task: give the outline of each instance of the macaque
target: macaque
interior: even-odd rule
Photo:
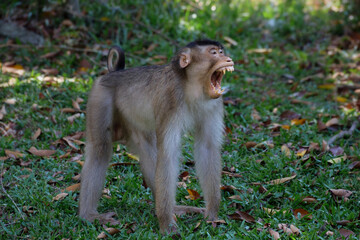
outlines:
[[[113,222],[112,214],[105,213],[100,215],[97,211],[97,205],[102,192],[107,168],[112,155],[113,141],[119,141],[127,146],[130,151],[138,155],[140,160],[140,167],[145,181],[152,191],[155,202],[155,208],[161,233],[168,233],[176,231],[176,225],[173,215],[188,212],[203,212],[209,220],[216,220],[220,203],[221,157],[220,153],[224,128],[223,119],[223,107],[221,82],[225,72],[234,70],[234,64],[231,58],[225,55],[223,46],[218,42],[210,40],[200,40],[189,43],[175,55],[170,63],[164,65],[146,66],[124,69],[125,64],[123,51],[119,48],[112,48],[109,52],[108,64],[110,73],[99,78],[94,83],[87,103],[85,161],[81,174],[81,185],[79,210],[81,218],[91,221],[97,219],[101,222]],[[195,167],[203,192],[206,205],[205,209],[193,207],[176,205],[175,198],[182,136],[185,131],[190,131],[194,136],[194,151]],[[117,55],[117,60],[112,64],[113,55]]]

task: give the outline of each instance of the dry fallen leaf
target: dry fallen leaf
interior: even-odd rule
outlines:
[[[64,192],[62,193],[61,193],[55,196],[55,198],[54,196],[52,200],[54,201],[58,201],[63,199],[70,194]]]
[[[190,195],[184,197],[187,199],[194,200],[200,199],[201,198],[199,193],[196,191],[191,189],[187,189],[187,190],[189,194]]]
[[[256,221],[254,217],[245,212],[240,211],[236,211],[235,213],[229,216],[232,220],[243,220],[249,223],[255,223],[255,221]]]
[[[25,155],[23,154],[18,151],[14,151],[6,149],[5,148],[5,153],[9,158],[13,158],[18,159],[16,158],[21,158]]]
[[[304,198],[303,197],[302,201],[308,203],[318,202],[317,201],[317,199],[313,197],[309,196],[308,196]]]
[[[242,200],[240,196],[241,195],[232,195],[234,196],[230,196],[229,199],[241,201]]]
[[[326,127],[334,126],[335,125],[339,125],[339,119],[337,118],[333,118],[331,119],[325,123]]]
[[[271,229],[269,229],[269,232],[270,234],[275,240],[280,239],[280,234],[277,232]]]
[[[1,121],[6,114],[7,114],[6,110],[5,105],[3,105],[0,110],[0,119]]]
[[[299,235],[300,234],[300,230],[295,226],[291,224],[290,227],[291,231],[296,235]]]
[[[319,90],[320,89],[331,90],[336,88],[336,85],[334,84],[322,84],[317,86]]]
[[[254,108],[253,110],[252,108],[251,116],[253,119],[258,121],[261,120],[261,117],[258,111]]]
[[[247,149],[249,149],[254,147],[258,144],[256,142],[248,141],[250,142],[246,142],[245,145]]]
[[[345,154],[344,156],[331,159],[326,162],[333,164],[334,164],[342,162],[346,160],[347,158],[347,157]]]
[[[41,134],[41,130],[39,127],[35,132],[31,138],[32,140],[36,140],[40,135]]]
[[[300,209],[295,209],[294,208],[293,213],[296,219],[298,219],[298,215],[299,213],[301,218],[305,217],[309,219],[312,219],[312,215],[307,211],[304,209],[298,208]]]
[[[334,196],[341,197],[348,197],[353,194],[352,193],[352,192],[348,190],[342,189],[330,189],[330,191]]]
[[[71,116],[67,117],[67,120],[72,124],[75,120],[77,118],[81,117],[81,114],[79,113],[77,113]]]
[[[16,105],[14,104],[18,101],[14,98],[9,98],[11,99],[6,99],[4,102],[10,105]]]
[[[283,144],[281,147],[282,154],[283,152],[286,157],[291,157],[291,151],[287,145],[288,144]]]
[[[275,185],[279,184],[284,183],[291,180],[292,178],[293,180],[296,176],[296,174],[292,175],[291,177],[287,177],[273,180],[266,182],[266,184]]]
[[[34,147],[32,147],[27,151],[36,156],[44,157],[48,157],[56,153],[56,150],[39,150]]]
[[[338,230],[340,234],[346,238],[347,239],[350,235],[354,235],[356,234],[352,231],[347,229],[344,229],[342,228]]]
[[[119,232],[120,232],[120,230],[116,228],[107,228],[104,230],[108,233],[106,235],[106,233],[104,232],[100,233],[97,237],[97,239],[102,239],[106,238],[108,234],[112,236],[113,235]]]
[[[308,120],[306,119],[295,119],[291,120],[291,125],[302,125]]]
[[[74,192],[80,189],[80,187],[81,183],[78,183],[74,184],[68,187],[61,191],[64,192],[66,191],[70,192],[70,191]]]
[[[348,166],[350,170],[356,168],[360,168],[360,161],[356,161],[352,163]]]

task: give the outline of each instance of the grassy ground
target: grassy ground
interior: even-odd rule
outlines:
[[[359,187],[359,130],[355,129],[352,135],[337,140],[328,146],[329,139],[341,131],[349,129],[359,113],[360,63],[359,38],[357,34],[335,35],[343,22],[333,20],[326,7],[301,4],[297,1],[276,4],[266,1],[255,4],[248,1],[230,1],[225,4],[196,2],[162,1],[144,6],[145,1],[122,1],[121,8],[111,10],[94,1],[83,6],[85,16],[77,17],[63,11],[56,1],[35,23],[36,27],[43,25],[50,37],[42,48],[35,48],[1,38],[0,56],[3,71],[0,75],[0,167],[1,186],[0,197],[0,239],[95,239],[106,227],[97,223],[89,224],[81,221],[77,215],[79,173],[84,150],[85,110],[87,94],[94,79],[105,72],[106,51],[111,44],[120,44],[127,52],[127,67],[167,62],[177,48],[196,38],[208,37],[224,42],[228,53],[236,62],[236,72],[225,75],[225,84],[230,90],[224,97],[226,112],[226,135],[222,153],[224,169],[220,218],[224,222],[208,223],[199,215],[180,216],[178,220],[180,239],[270,239],[278,233],[282,239],[337,239],[352,234],[349,239],[359,239],[360,214]],[[139,166],[122,145],[114,144],[114,155],[112,163],[119,163],[109,169],[104,194],[99,207],[100,212],[115,211],[121,223],[116,234],[107,238],[149,239],[160,238],[151,192],[143,186]],[[192,159],[192,138],[185,136],[180,181],[187,186],[178,188],[177,202],[185,205],[204,206],[202,198],[192,200],[187,198],[189,188],[202,194],[195,174]],[[7,14],[21,19],[35,13],[32,7],[22,9],[14,3],[7,6]],[[279,224],[295,225],[301,234],[286,235],[287,228],[279,229]]]

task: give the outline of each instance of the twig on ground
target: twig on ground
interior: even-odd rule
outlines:
[[[7,192],[4,187],[2,177],[0,177],[0,182],[1,188],[4,193],[12,202],[15,207],[18,211],[22,219],[25,220],[25,217],[23,216],[23,212],[20,210],[15,202],[12,198]],[[4,165],[3,161],[1,164],[0,173],[3,171],[3,163]]]
[[[345,131],[342,131],[330,138],[328,142],[327,143],[329,146],[333,144],[334,142],[340,138],[344,138],[342,137],[350,135],[351,136],[359,123],[359,118],[356,118],[354,122],[352,124],[349,130]]]

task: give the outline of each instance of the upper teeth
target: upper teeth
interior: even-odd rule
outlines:
[[[232,66],[228,66],[230,67],[223,67],[217,70],[218,71],[222,71],[220,72],[225,73],[226,71],[230,71],[230,72],[234,71],[234,67]]]

